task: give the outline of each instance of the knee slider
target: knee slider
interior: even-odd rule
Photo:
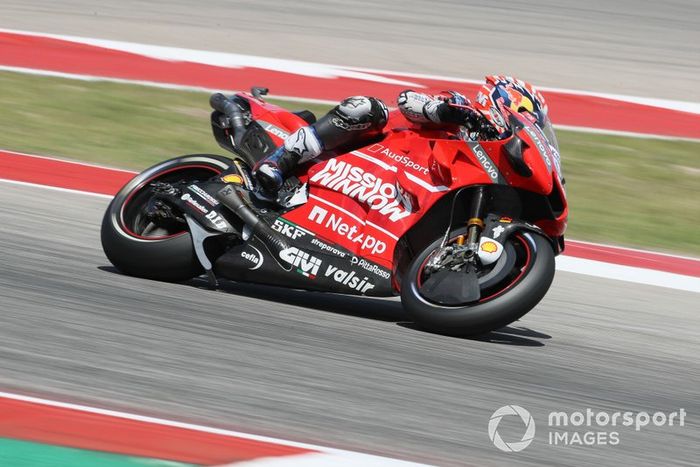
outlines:
[[[373,97],[357,96],[353,96],[345,99],[331,111],[333,115],[331,123],[339,128],[349,131],[376,130],[381,130],[384,126],[388,118],[388,110],[385,104],[379,99]]]

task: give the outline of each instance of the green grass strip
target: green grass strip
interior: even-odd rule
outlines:
[[[71,158],[126,168],[141,169],[166,158],[189,153],[223,153],[212,137],[209,122],[208,94],[104,82],[91,82],[0,72],[0,148]],[[571,211],[568,234],[571,238],[700,255],[700,236],[697,231],[700,214],[700,143],[637,138],[558,131]],[[296,110],[307,108],[318,113],[326,111],[328,106],[289,102],[277,103]]]
[[[176,462],[149,458],[128,456],[97,451],[85,450],[4,438],[0,438],[0,466],[15,467],[142,467],[184,467],[193,465]]]

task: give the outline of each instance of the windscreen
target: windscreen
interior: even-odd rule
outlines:
[[[538,125],[550,144],[554,158],[554,162],[558,173],[560,178],[564,177],[563,176],[561,165],[559,145],[557,140],[556,135],[550,120],[546,114],[542,114],[537,125]]]
[[[545,114],[540,120],[543,120],[543,123],[538,125],[548,140],[550,145],[554,147],[558,153],[559,149],[557,138],[550,120]]]

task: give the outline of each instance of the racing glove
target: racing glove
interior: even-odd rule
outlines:
[[[492,137],[494,133],[490,124],[480,113],[472,107],[470,101],[458,92],[450,91],[444,95],[432,96],[410,90],[400,92],[398,99],[398,106],[403,115],[410,121],[421,124],[427,123],[444,124],[452,124],[466,127],[468,131],[480,133],[487,137]]]

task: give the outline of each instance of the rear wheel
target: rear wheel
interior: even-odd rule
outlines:
[[[509,237],[504,246],[504,252],[497,262],[488,266],[477,265],[477,273],[481,298],[477,301],[448,306],[433,302],[421,295],[421,286],[430,274],[426,266],[434,255],[440,250],[442,238],[437,239],[421,251],[413,260],[402,282],[401,293],[402,304],[420,326],[431,331],[452,335],[472,335],[485,333],[502,327],[520,318],[537,305],[547,292],[553,279],[555,267],[553,250],[549,241],[541,235],[530,232],[519,232]],[[454,242],[458,236],[466,233],[466,228],[455,231],[450,242]]]
[[[229,158],[213,155],[187,155],[162,162],[137,175],[120,190],[109,205],[103,219],[101,233],[102,246],[107,257],[114,266],[125,274],[157,280],[172,281],[181,281],[200,275],[202,269],[196,257],[190,235],[184,223],[174,222],[153,224],[147,216],[147,207],[153,195],[152,184],[156,182],[170,182],[206,180],[226,170],[233,163]]]

